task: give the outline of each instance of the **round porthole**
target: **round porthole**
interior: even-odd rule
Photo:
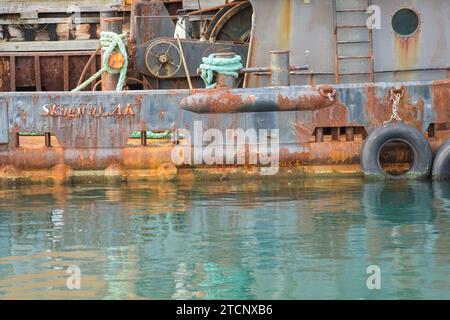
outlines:
[[[419,26],[419,18],[418,14],[414,11],[408,8],[404,8],[397,11],[394,15],[392,21],[392,25],[395,32],[401,36],[410,36],[414,34],[417,30]]]

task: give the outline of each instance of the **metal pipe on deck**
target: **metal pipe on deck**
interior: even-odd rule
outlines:
[[[238,113],[255,112],[290,111],[308,111],[319,110],[331,106],[334,102],[334,98],[337,92],[334,88],[327,86],[321,86],[315,89],[306,89],[302,87],[296,87],[284,86],[282,87],[256,88],[248,89],[231,89],[225,88],[214,90],[199,90],[180,101],[180,107],[185,110],[202,114]]]
[[[121,34],[123,30],[123,17],[110,17],[111,13],[107,13],[102,13],[101,22],[101,30],[104,31],[113,32],[119,34]],[[117,85],[120,75],[118,74],[111,74],[107,72],[102,74],[101,81],[101,85],[102,91],[112,91],[116,90]],[[102,58],[104,53],[104,50],[102,50]]]
[[[234,88],[236,83],[236,79],[230,75],[226,75],[222,73],[218,73],[216,77],[217,87],[223,87]],[[222,53],[216,53],[214,57],[228,59],[235,57],[235,53],[231,52],[224,52]]]
[[[270,51],[271,71],[271,82],[272,86],[289,86],[290,82],[290,61],[289,57],[290,51]]]
[[[239,70],[239,74],[243,74],[250,73],[261,75],[270,75],[271,73],[271,68],[269,67],[246,67]],[[305,71],[309,70],[309,66],[307,65],[299,65],[295,66],[290,66],[289,70],[291,75],[294,75],[301,71]],[[307,73],[308,75],[311,73]],[[316,74],[318,73],[314,73],[312,74]]]
[[[271,51],[271,67],[265,67],[242,68],[239,73],[269,72],[271,75],[271,88],[255,88],[236,91],[229,90],[235,86],[235,78],[218,72],[217,77],[217,90],[196,91],[190,96],[185,98],[180,101],[180,107],[185,110],[202,114],[261,112],[284,111],[304,111],[319,110],[327,107],[333,104],[337,91],[333,88],[329,86],[321,86],[316,89],[308,89],[308,90],[290,87],[290,75],[293,70],[307,70],[308,66],[290,66],[289,51]],[[234,54],[230,52],[225,53],[217,53],[216,56],[226,58],[234,57]]]

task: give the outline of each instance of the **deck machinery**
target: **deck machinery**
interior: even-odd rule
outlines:
[[[80,92],[69,92],[101,67],[101,50],[96,51],[98,34],[88,38],[95,46],[76,51],[58,49],[50,52],[31,48],[33,43],[15,43],[7,39],[0,43],[0,90],[4,91],[0,96],[0,179],[5,182],[72,181],[196,178],[252,178],[269,175],[294,178],[310,175],[361,175],[385,179],[425,178],[432,174],[438,179],[449,175],[450,100],[450,3],[446,0],[288,0],[206,1],[130,1],[118,18],[116,6],[100,13],[100,26],[103,31],[127,32],[128,68],[125,91],[115,91],[119,75],[106,74]],[[202,57],[229,58],[241,56],[242,66],[234,77],[222,72],[214,72],[215,87],[206,89],[201,76]],[[256,161],[263,155],[278,162],[276,170],[267,171],[268,162]],[[164,138],[148,139],[148,133],[168,133]],[[245,133],[244,140],[226,135]],[[36,138],[23,133],[41,133]],[[254,139],[253,132],[266,134]],[[129,139],[133,134],[141,139]]]

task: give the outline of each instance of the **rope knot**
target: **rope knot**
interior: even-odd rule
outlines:
[[[102,64],[102,68],[96,73],[76,88],[71,91],[73,92],[80,91],[86,88],[90,84],[98,78],[105,72],[112,74],[120,74],[118,82],[116,88],[117,91],[122,91],[126,80],[126,76],[128,65],[128,54],[126,49],[128,38],[125,32],[119,35],[113,32],[102,31],[100,34],[100,42],[103,52]],[[119,68],[114,68],[109,65],[109,60],[111,56],[115,51],[121,54],[124,60],[123,65]]]
[[[108,73],[115,74],[121,73],[125,69],[126,71],[125,65],[129,61],[124,57],[127,57],[127,52],[126,48],[127,44],[127,34],[123,33],[119,35],[113,32],[102,31],[100,34],[100,43],[104,51],[102,63],[104,67]],[[115,51],[120,53],[125,59],[124,66],[118,69],[114,68],[109,65],[109,60],[111,56]]]

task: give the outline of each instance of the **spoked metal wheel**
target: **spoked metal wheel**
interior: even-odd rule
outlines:
[[[174,44],[168,41],[162,40],[158,40],[151,44],[147,49],[145,55],[145,63],[148,71],[155,77],[163,79],[172,77],[178,72],[182,64],[181,55],[178,47]]]

